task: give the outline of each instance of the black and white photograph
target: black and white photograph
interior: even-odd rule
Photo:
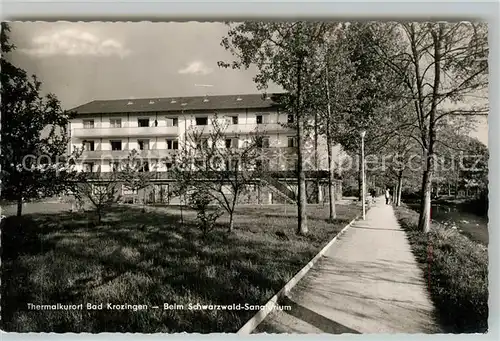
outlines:
[[[200,22],[133,22],[9,21],[1,24],[1,311],[0,330],[19,333],[88,333],[387,334],[488,333],[488,173],[489,57],[488,23],[477,21],[255,21]]]

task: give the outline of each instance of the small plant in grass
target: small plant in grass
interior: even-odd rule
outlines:
[[[196,225],[200,230],[203,234],[204,237],[216,227],[216,220],[224,213],[222,208],[216,204],[214,199],[210,194],[203,191],[195,191],[190,194],[189,199],[189,206],[197,212],[196,219]]]

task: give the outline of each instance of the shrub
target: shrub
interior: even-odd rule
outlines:
[[[219,217],[223,215],[223,210],[216,202],[213,197],[208,193],[204,191],[197,191],[199,190],[191,192],[189,199],[189,206],[197,212],[196,219],[196,226],[200,229],[204,236],[211,231],[216,227],[216,221]],[[215,204],[215,210],[213,207]]]

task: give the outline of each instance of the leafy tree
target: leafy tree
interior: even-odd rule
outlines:
[[[351,45],[346,36],[347,24],[338,24],[337,27],[333,27],[331,32],[327,32],[327,39],[325,43],[324,66],[325,71],[324,94],[327,96],[317,96],[326,99],[326,103],[319,107],[318,110],[321,122],[319,131],[315,135],[319,132],[323,133],[326,137],[329,176],[328,183],[329,195],[330,199],[329,204],[329,220],[336,219],[336,213],[335,200],[331,199],[335,197],[334,190],[335,163],[334,159],[333,148],[336,141],[336,126],[341,115],[351,105],[356,88],[353,83],[355,69],[354,64],[350,59]]]
[[[424,158],[419,226],[422,231],[429,232],[430,226],[431,192],[436,163],[436,144],[439,138],[438,133],[440,121],[450,116],[484,114],[488,111],[485,92],[488,85],[488,63],[487,58],[489,51],[487,39],[487,25],[480,23],[461,22],[455,23],[398,23],[387,25],[390,31],[398,33],[407,46],[405,50],[397,54],[388,53],[375,42],[373,45],[380,56],[385,56],[385,63],[388,68],[400,74],[406,89],[405,98],[414,104],[414,122],[418,128],[416,137],[422,148]],[[482,97],[482,100],[472,102],[471,97]]]
[[[229,23],[229,30],[227,34],[222,40],[221,45],[237,59],[231,63],[219,62],[219,66],[238,69],[253,66],[257,67],[258,73],[254,80],[259,88],[265,90],[271,82],[280,86],[286,91],[286,95],[281,96],[279,100],[285,111],[294,115],[297,141],[298,213],[297,234],[304,234],[308,233],[306,209],[306,187],[303,154],[304,140],[306,129],[310,128],[311,114],[317,103],[318,89],[316,85],[323,78],[322,57],[320,50],[325,38],[325,33],[330,30],[333,24],[329,23],[305,22],[257,22]]]
[[[188,193],[190,198],[194,198],[195,206],[201,209],[210,203],[214,204],[228,213],[229,217],[228,232],[233,231],[235,209],[239,200],[259,178],[258,163],[262,156],[260,147],[262,138],[258,132],[249,135],[246,140],[240,141],[227,133],[227,123],[216,115],[211,119],[212,123],[206,131],[194,129],[186,133],[185,145],[174,160],[173,175],[177,180],[180,192]],[[193,197],[192,192],[199,193]],[[212,197],[210,201],[206,201],[208,197]]]
[[[41,96],[41,83],[35,76],[29,77],[26,72],[10,63],[5,54],[16,48],[9,43],[9,27],[6,23],[2,23],[1,40],[2,51],[1,66],[1,120],[2,124],[1,135],[1,149],[2,155],[1,162],[2,198],[17,201],[17,216],[22,215],[22,205],[24,200],[33,199],[39,199],[56,195],[66,190],[70,184],[76,173],[71,160],[80,155],[78,151],[68,152],[67,121],[72,117],[71,113],[62,110],[60,104],[55,95],[49,94],[45,96]]]
[[[338,26],[333,37],[328,43],[329,52],[327,60],[329,84],[332,84],[333,95],[327,96],[331,109],[326,118],[327,132],[333,140],[341,144],[344,150],[351,154],[360,154],[361,132],[365,130],[365,155],[379,154],[388,141],[396,136],[400,126],[391,121],[395,114],[405,108],[406,104],[397,96],[402,90],[398,74],[385,67],[384,60],[376,51],[371,51],[369,43],[374,41],[386,51],[392,53],[401,50],[400,44],[393,34],[389,34],[383,30],[383,25],[371,23],[349,23]],[[360,199],[362,194],[361,189],[361,167],[358,167],[358,185]],[[357,159],[361,163],[361,155]]]

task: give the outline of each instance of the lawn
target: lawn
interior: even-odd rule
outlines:
[[[446,332],[455,333],[485,333],[488,329],[488,255],[487,248],[480,243],[471,240],[454,229],[444,227],[440,224],[433,224],[431,231],[427,234],[417,230],[418,222],[418,213],[406,207],[398,207],[395,212],[401,225],[406,231],[413,252],[423,271],[425,281],[428,285],[431,297],[435,305],[441,324]]]
[[[296,208],[274,206],[238,207],[233,234],[228,235],[223,225],[204,238],[193,224],[194,212],[184,210],[182,221],[178,208],[155,208],[145,214],[138,208],[123,206],[113,208],[105,217],[101,226],[91,226],[89,213],[71,213],[31,214],[21,218],[7,217],[2,230],[2,313],[1,328],[6,331],[21,332],[140,332],[146,333],[165,332],[236,332],[257,311],[241,310],[162,310],[164,303],[188,306],[190,304],[238,304],[263,305],[332,238],[359,213],[359,208],[352,205],[338,205],[338,219],[333,223],[327,223],[328,207],[312,206],[308,208],[310,234],[306,237],[295,236]],[[148,310],[78,310],[40,311],[27,309],[27,304],[84,304],[91,303],[136,304],[149,305]],[[161,309],[150,309],[158,305]]]

